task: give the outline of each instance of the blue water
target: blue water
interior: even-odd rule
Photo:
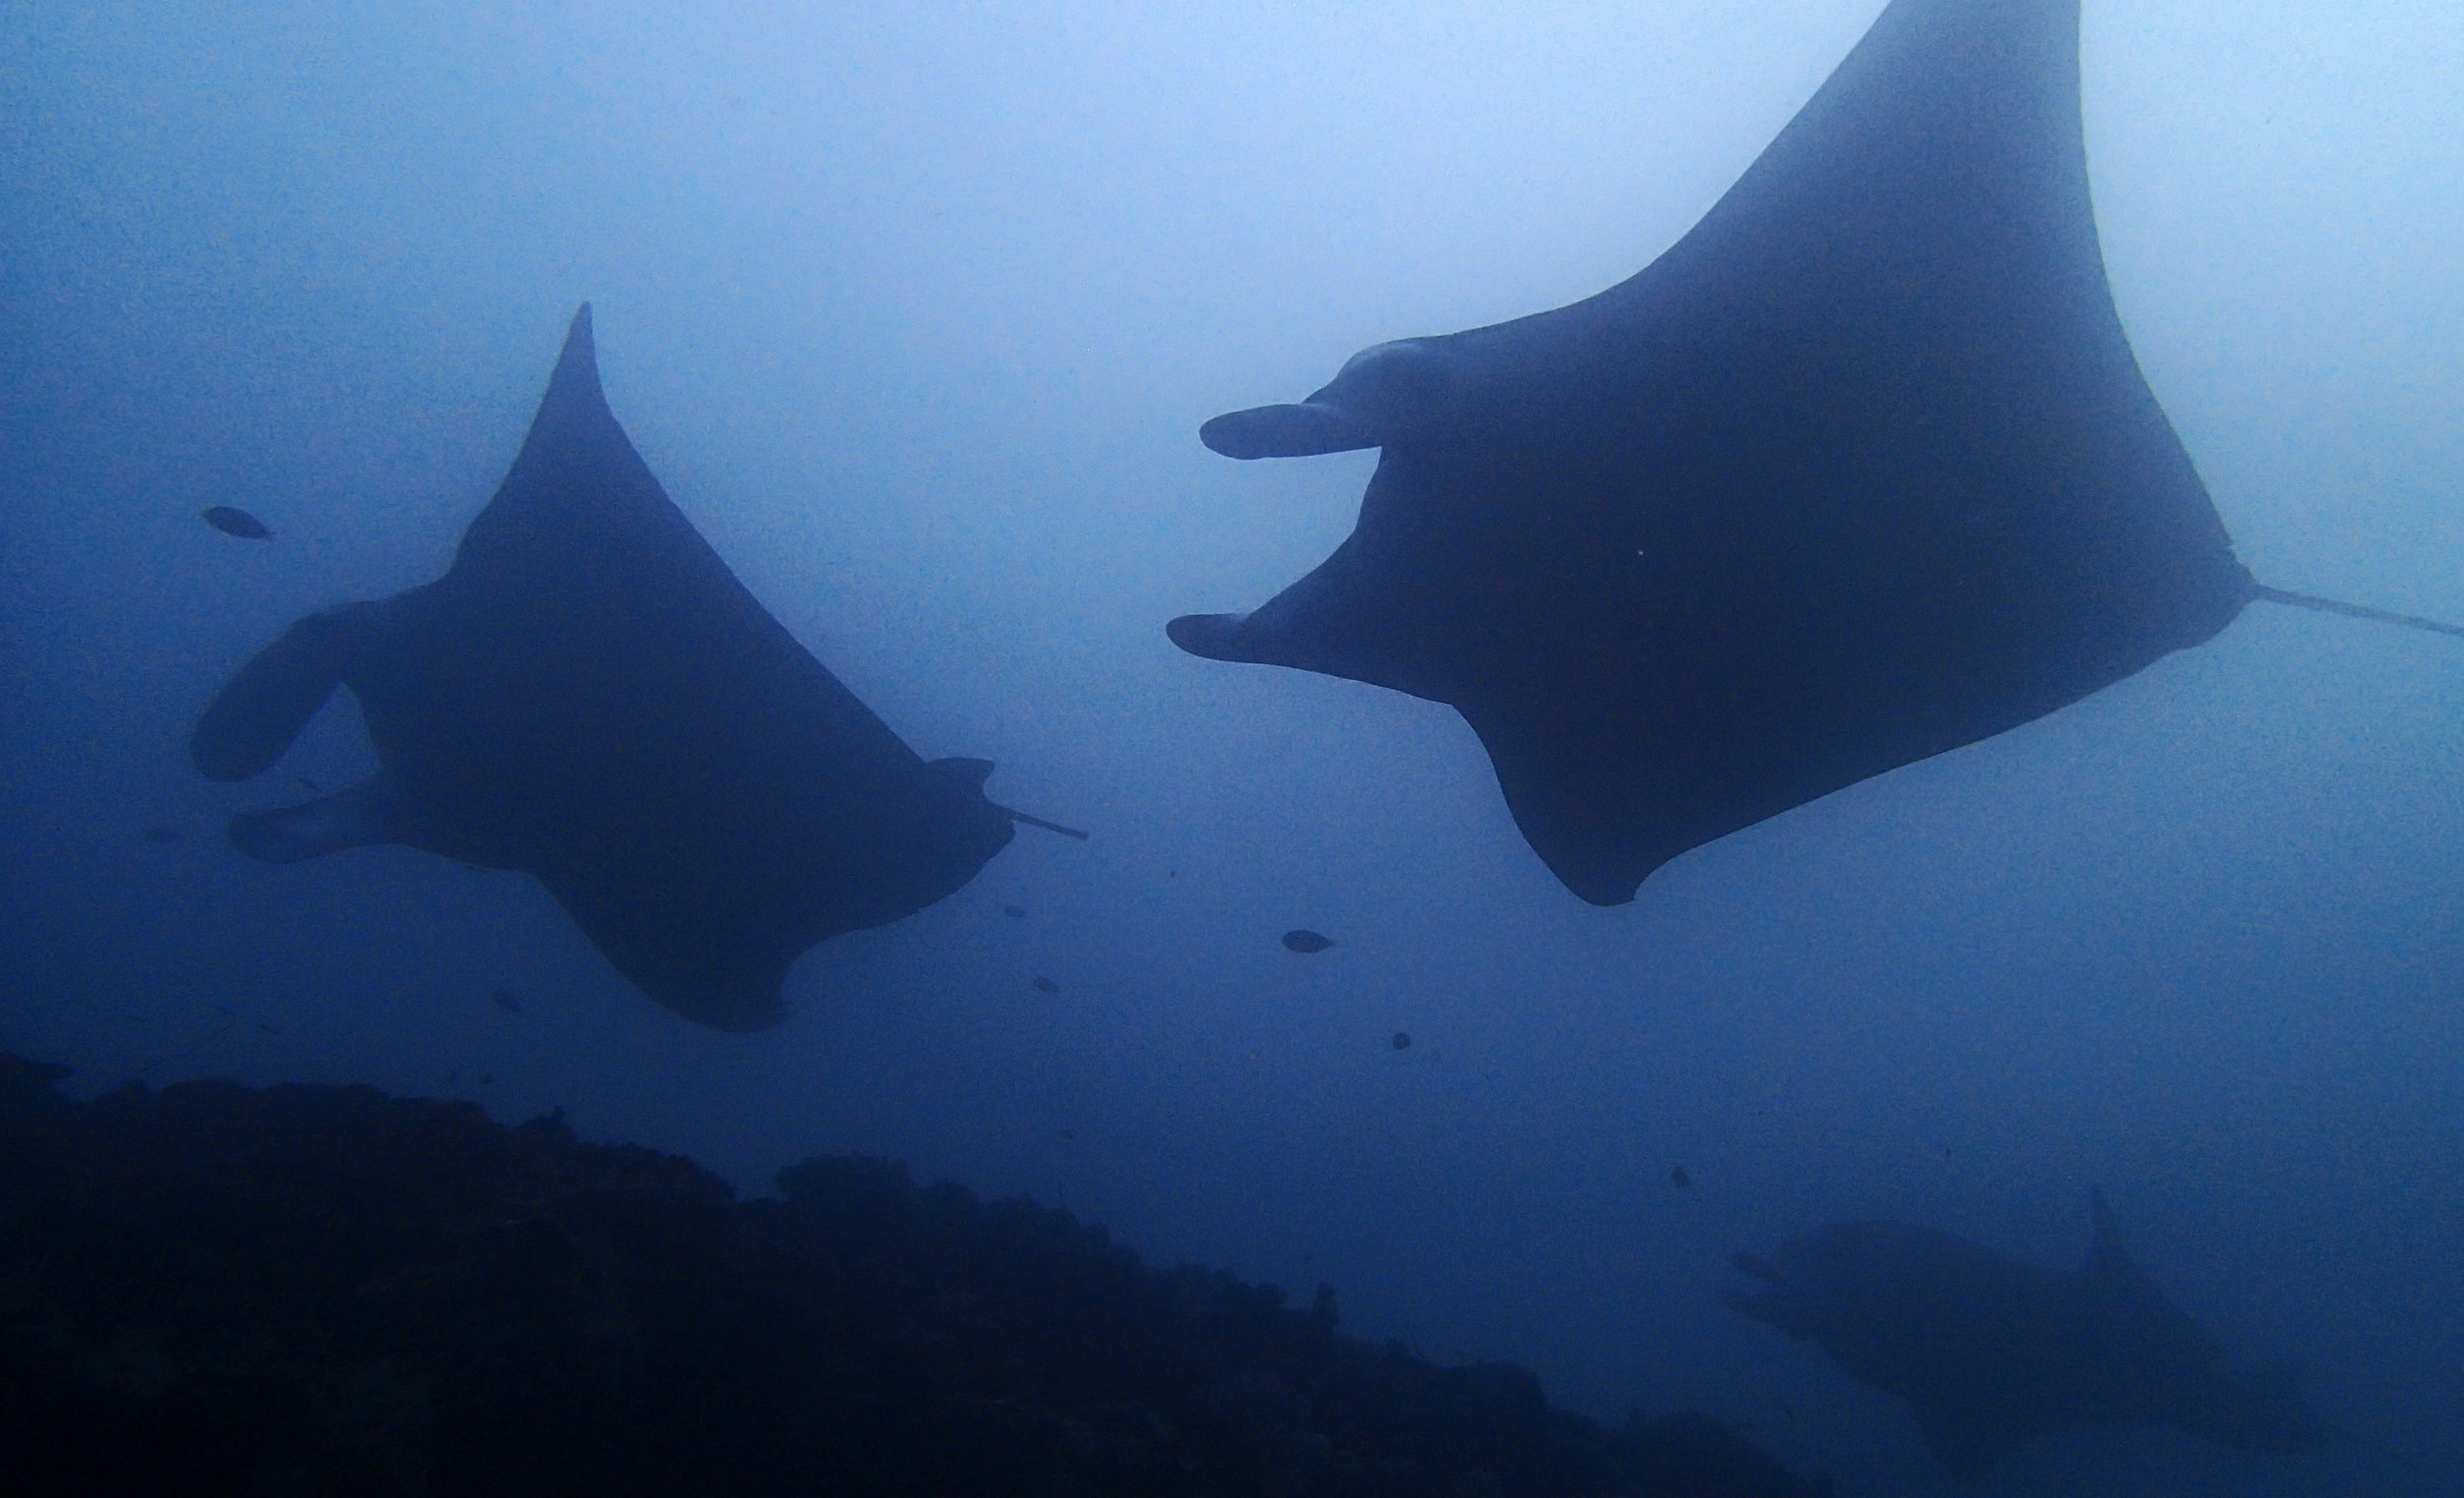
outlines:
[[[2024,1450],[1989,1486],[2007,1495],[2464,1491],[2464,647],[2278,609],[2034,725],[1836,794],[1677,859],[1621,910],[1575,902],[1521,844],[1474,738],[1449,710],[1335,680],[1192,659],[1165,642],[1166,617],[1253,605],[1319,561],[1348,530],[1373,454],[1237,466],[1198,446],[1204,417],[1312,390],[1359,347],[1554,306],[1623,278],[1684,232],[1821,80],[1880,9],[1876,0],[1636,0],[1619,6],[653,5],[23,5],[0,12],[0,1047],[76,1065],[83,1088],[209,1074],[471,1095],[507,1119],[561,1105],[579,1131],[689,1153],[752,1191],[800,1155],[847,1150],[1070,1206],[1144,1254],[1341,1293],[1346,1330],[1536,1367],[1554,1398],[1594,1414],[1703,1407],[1853,1494],[1951,1492],[1899,1405],[1717,1301],[1729,1253],[1841,1217],[1903,1217],[2064,1265],[2085,1250],[2087,1187],[2103,1184],[2143,1267],[2237,1353],[2297,1360],[2311,1399],[2354,1440],[2296,1459],[2226,1453],[2153,1431],[2085,1432]],[[697,1030],[630,991],[531,882],[395,849],[267,868],[221,841],[223,819],[372,768],[346,699],[260,783],[206,783],[182,755],[193,715],[241,659],[304,611],[430,579],[511,461],[575,304],[589,299],[611,405],[672,496],[764,602],[921,753],[995,759],[994,798],[1096,833],[1083,845],[1024,831],[970,888],[897,926],[830,941],[796,968],[784,1028],[748,1038]],[[2445,3],[2088,3],[2083,56],[2090,169],[2114,293],[2144,368],[2262,580],[2421,614],[2464,616],[2464,26]],[[218,535],[197,514],[219,503],[259,514],[271,544]],[[1303,924],[1340,944],[1300,958],[1275,938]]]

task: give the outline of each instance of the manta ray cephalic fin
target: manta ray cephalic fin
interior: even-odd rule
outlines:
[[[197,769],[209,779],[228,782],[247,779],[271,767],[345,678],[366,640],[376,605],[354,604],[306,616],[257,653],[212,701],[191,735],[190,754]]]

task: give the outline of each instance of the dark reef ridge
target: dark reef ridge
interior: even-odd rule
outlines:
[[[65,1069],[0,1055],[0,1462],[13,1493],[671,1494],[1402,1495],[1795,1495],[1815,1491],[1708,1416],[1632,1417],[1619,1432],[1548,1405],[1534,1375],[1510,1364],[1440,1368],[1396,1343],[1381,1347],[1338,1333],[1331,1289],[1300,1311],[1280,1291],[1195,1266],[1151,1269],[1097,1228],[1026,1199],[987,1203],[955,1184],[918,1189],[898,1163],[815,1158],[781,1173],[782,1199],[745,1200],[690,1162],[634,1146],[580,1143],[556,1118],[497,1125],[475,1104],[390,1097],[370,1088],[191,1082],[73,1102],[55,1089]]]

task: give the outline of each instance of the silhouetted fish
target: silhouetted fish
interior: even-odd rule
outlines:
[[[1002,907],[1004,917],[1016,919],[1023,919],[1028,914],[1024,907],[1012,904]]]
[[[519,999],[508,988],[499,987],[491,991],[489,996],[492,1004],[499,1009],[506,1012],[517,1012],[522,1008]]]
[[[1287,931],[1281,938],[1282,944],[1290,951],[1300,954],[1314,954],[1330,949],[1335,944],[1332,939],[1316,931],[1304,928]]]
[[[265,540],[271,538],[272,533],[261,521],[246,511],[228,506],[213,506],[202,511],[202,517],[214,528],[226,534],[244,539]]]
[[[1038,975],[1032,978],[1032,987],[1038,991],[1050,994],[1057,994],[1060,990],[1060,986],[1049,977]]]
[[[176,826],[166,822],[149,823],[139,833],[145,842],[159,845],[174,843],[183,840],[184,832]]]
[[[1673,1167],[1670,1174],[1672,1187],[1682,1190],[1690,1187],[1690,1176],[1685,1167],[1680,1164]]]
[[[1407,1032],[1398,1031],[1393,1034],[1392,1041],[1392,1048],[1398,1051],[1408,1049],[1413,1042]]]

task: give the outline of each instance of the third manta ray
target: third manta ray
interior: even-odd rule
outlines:
[[[1907,1399],[1928,1447],[1957,1479],[1975,1483],[2019,1445],[2085,1426],[2156,1423],[2241,1450],[2285,1453],[2314,1448],[2332,1434],[2299,1397],[2284,1365],[2235,1366],[2218,1343],[2141,1272],[2127,1254],[2102,1192],[2091,1192],[2092,1242],[2084,1266],[2068,1273],[2015,1261],[1963,1238],[1906,1223],[1871,1221],[1832,1225],[1791,1238],[1766,1258],[1740,1253],[1733,1263],[1761,1286],[1724,1295],[1730,1307],[1821,1346],[1855,1379]]]
[[[2211,638],[2257,598],[2463,633],[2458,629],[2264,588],[2241,567],[2196,471],[2137,368],[2106,286],[2090,205],[2078,97],[2078,0],[1895,0],[1814,99],[1693,231],[1634,278],[1579,304],[1503,324],[1372,347],[1306,401],[1225,414],[1201,429],[1207,446],[1238,459],[1383,448],[1352,535],[1319,568],[1253,613],[1177,618],[1171,639],[1201,657],[1295,666],[1453,705],[1481,737],[1521,832],[1567,887],[1596,904],[1625,903],[1650,871],[1682,851],[1866,778],[2011,729]]]

